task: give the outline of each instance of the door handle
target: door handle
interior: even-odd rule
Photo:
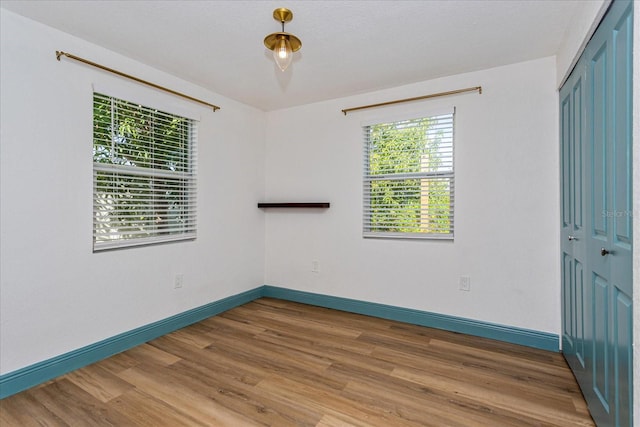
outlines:
[[[578,238],[574,236],[570,235],[568,237],[569,242],[570,241],[578,240]]]
[[[602,257],[606,256],[606,255],[611,253],[610,251],[604,248],[601,248],[600,253]]]

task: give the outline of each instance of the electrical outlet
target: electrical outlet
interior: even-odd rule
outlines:
[[[459,283],[459,290],[462,291],[471,291],[470,287],[471,285],[469,276],[460,276]]]
[[[174,283],[174,289],[178,289],[183,287],[183,281],[184,279],[183,274],[178,274],[175,276]]]
[[[320,265],[318,260],[313,260],[311,264],[311,271],[314,273],[319,273],[320,271]]]

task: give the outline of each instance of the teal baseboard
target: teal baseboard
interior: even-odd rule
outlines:
[[[7,397],[79,368],[101,360],[179,329],[262,297],[267,297],[297,302],[376,317],[493,339],[550,351],[559,351],[559,337],[553,334],[506,326],[394,306],[264,285],[248,291],[222,299],[138,328],[44,361],[0,376],[0,399]]]
[[[27,367],[0,376],[0,399],[4,398],[64,374],[134,347],[194,323],[254,300],[261,297],[263,286],[213,302],[115,336]]]
[[[429,327],[508,342],[540,349],[557,352],[559,351],[559,336],[554,334],[496,324],[469,319],[388,305],[300,291],[265,285],[262,293],[263,297],[268,297],[292,301],[334,309]]]

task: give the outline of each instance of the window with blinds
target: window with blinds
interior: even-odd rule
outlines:
[[[414,238],[453,239],[454,233],[454,112],[436,116],[364,126],[363,233],[364,237]]]
[[[194,120],[174,115],[94,92],[93,110],[93,251],[190,239],[196,238],[196,128]]]

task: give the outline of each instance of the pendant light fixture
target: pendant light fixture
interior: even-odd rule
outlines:
[[[282,31],[270,34],[264,38],[264,45],[269,49],[273,51],[274,58],[276,63],[281,70],[285,71],[292,61],[293,52],[300,50],[302,44],[299,38],[292,34],[284,32],[284,26],[285,22],[290,22],[293,18],[293,14],[289,9],[283,8],[274,9],[273,18],[282,23]]]

